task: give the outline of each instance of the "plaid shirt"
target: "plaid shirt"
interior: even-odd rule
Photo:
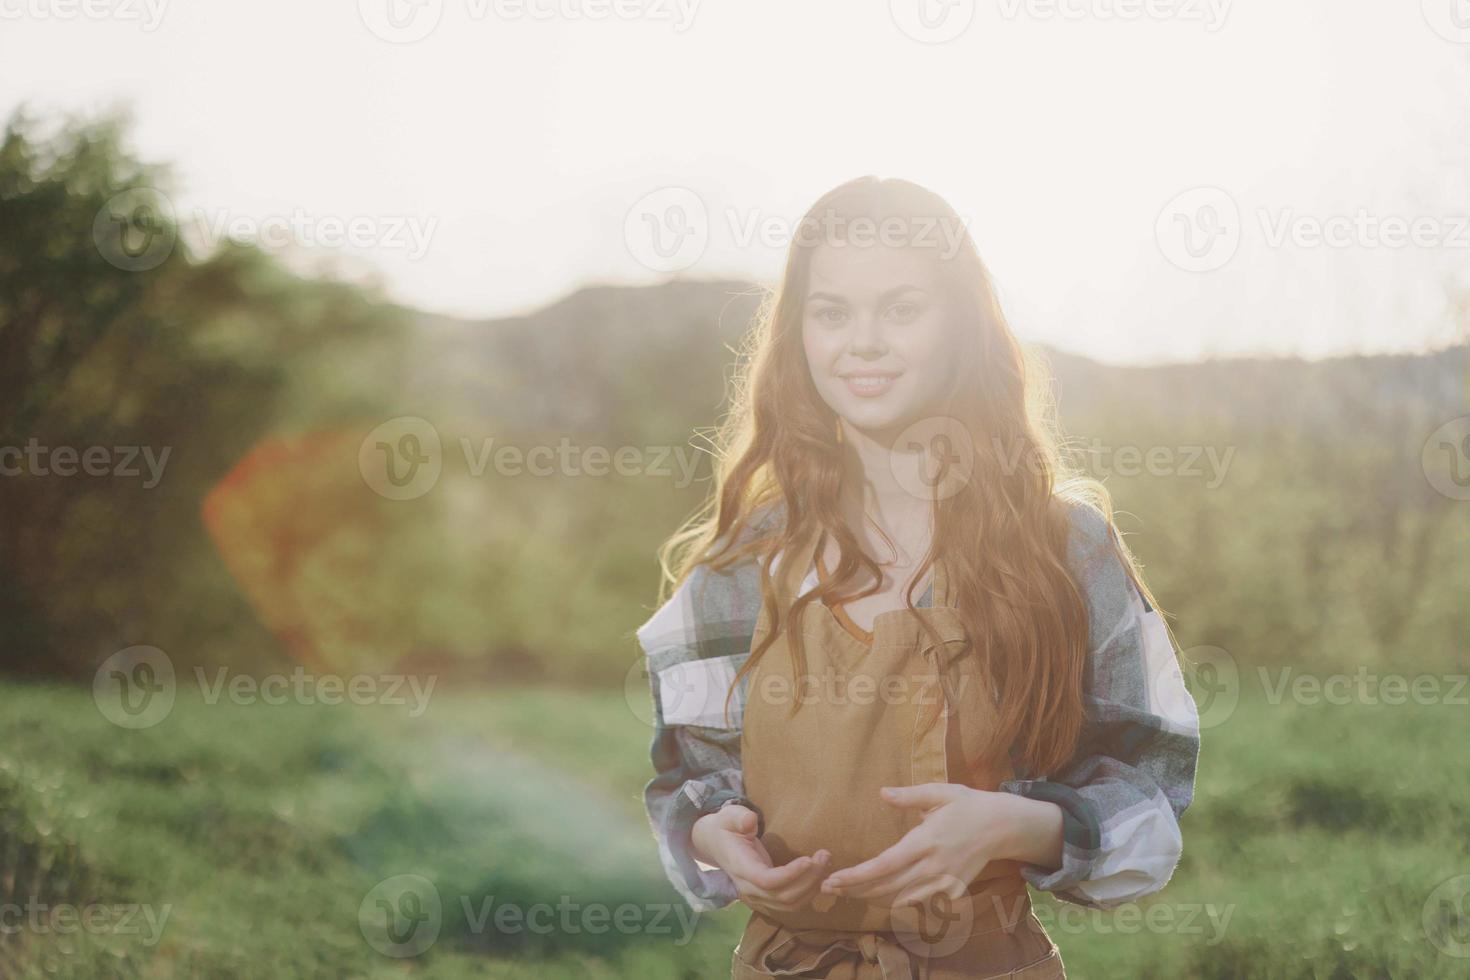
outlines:
[[[1089,618],[1089,653],[1084,680],[1085,721],[1076,754],[1061,770],[1050,774],[1020,773],[1000,790],[1057,804],[1064,812],[1063,864],[1057,870],[1023,864],[1022,873],[1031,885],[1083,906],[1110,908],[1155,892],[1167,883],[1181,855],[1180,817],[1192,799],[1199,742],[1198,716],[1164,623],[1129,580],[1107,521],[1090,508],[1073,508],[1067,563],[1086,600]],[[724,699],[738,669],[748,656],[761,601],[758,568],[752,560],[720,574],[701,564],[637,632],[651,684],[656,726],[651,755],[656,774],[645,790],[645,802],[666,874],[692,907],[702,911],[722,908],[737,898],[732,882],[723,871],[703,868],[692,858],[690,836],[693,823],[707,808],[742,794],[741,725],[747,680],[730,697],[728,716]],[[803,591],[817,585],[815,569],[803,584]],[[929,606],[933,596],[927,591],[916,605]]]

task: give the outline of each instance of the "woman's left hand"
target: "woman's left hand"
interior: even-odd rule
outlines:
[[[941,892],[957,901],[991,860],[1012,859],[1053,867],[1060,864],[1062,840],[1062,810],[1054,804],[1032,800],[1008,793],[979,790],[954,783],[930,783],[907,787],[888,787],[881,790],[883,800],[892,806],[923,810],[920,824],[892,846],[866,862],[834,872],[822,882],[821,892],[841,897],[894,904],[924,903]]]

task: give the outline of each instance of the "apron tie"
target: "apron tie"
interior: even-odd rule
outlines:
[[[913,957],[892,934],[876,932],[844,933],[827,930],[800,930],[791,932],[783,942],[760,955],[752,966],[736,965],[734,977],[795,977],[824,975],[838,963],[859,960],[864,968],[877,967],[876,975],[869,969],[862,969],[859,975],[879,980],[916,980]]]
[[[869,932],[861,934],[858,938],[859,950],[866,964],[874,964],[880,967],[883,980],[914,980],[912,960],[908,951],[889,937],[878,933]]]

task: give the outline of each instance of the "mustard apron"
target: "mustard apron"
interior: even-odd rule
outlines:
[[[951,781],[991,791],[1013,774],[1008,761],[979,758],[996,716],[989,685],[972,655],[941,566],[935,565],[932,607],[917,610],[941,638],[937,645],[907,610],[885,612],[875,619],[871,647],[842,626],[833,611],[817,601],[803,615],[805,673],[798,681],[784,629],[750,674],[742,733],[742,765],[746,795],[764,812],[763,840],[776,866],[826,847],[833,854],[827,873],[862,863],[888,848],[920,822],[919,811],[887,805],[879,796],[880,787]],[[953,980],[982,977],[1062,978],[1064,974],[1059,952],[1032,913],[1028,891],[1015,861],[991,862],[960,901],[939,896],[918,907],[814,894],[805,907],[791,912],[753,911],[732,961],[732,980],[780,976],[864,980]],[[775,600],[787,611],[816,555],[816,534],[784,557],[775,575]],[[752,641],[758,645],[770,630],[768,605],[761,610]]]

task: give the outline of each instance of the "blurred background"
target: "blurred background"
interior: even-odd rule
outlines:
[[[1258,0],[871,0],[793,5],[767,0],[372,0],[326,5],[188,0],[0,0],[0,843],[0,977],[723,977],[745,913],[692,914],[664,883],[642,809],[652,712],[632,631],[653,611],[659,580],[653,551],[709,491],[705,431],[719,419],[733,353],[807,205],[835,183],[869,172],[927,183],[968,219],[1017,330],[1049,367],[1072,459],[1103,480],[1179,638],[1205,731],[1198,786],[1175,881],[1144,903],[1105,913],[1038,901],[1075,977],[1470,976],[1470,795],[1453,764],[1470,720],[1470,352],[1470,9],[1458,1],[1267,4]]]

